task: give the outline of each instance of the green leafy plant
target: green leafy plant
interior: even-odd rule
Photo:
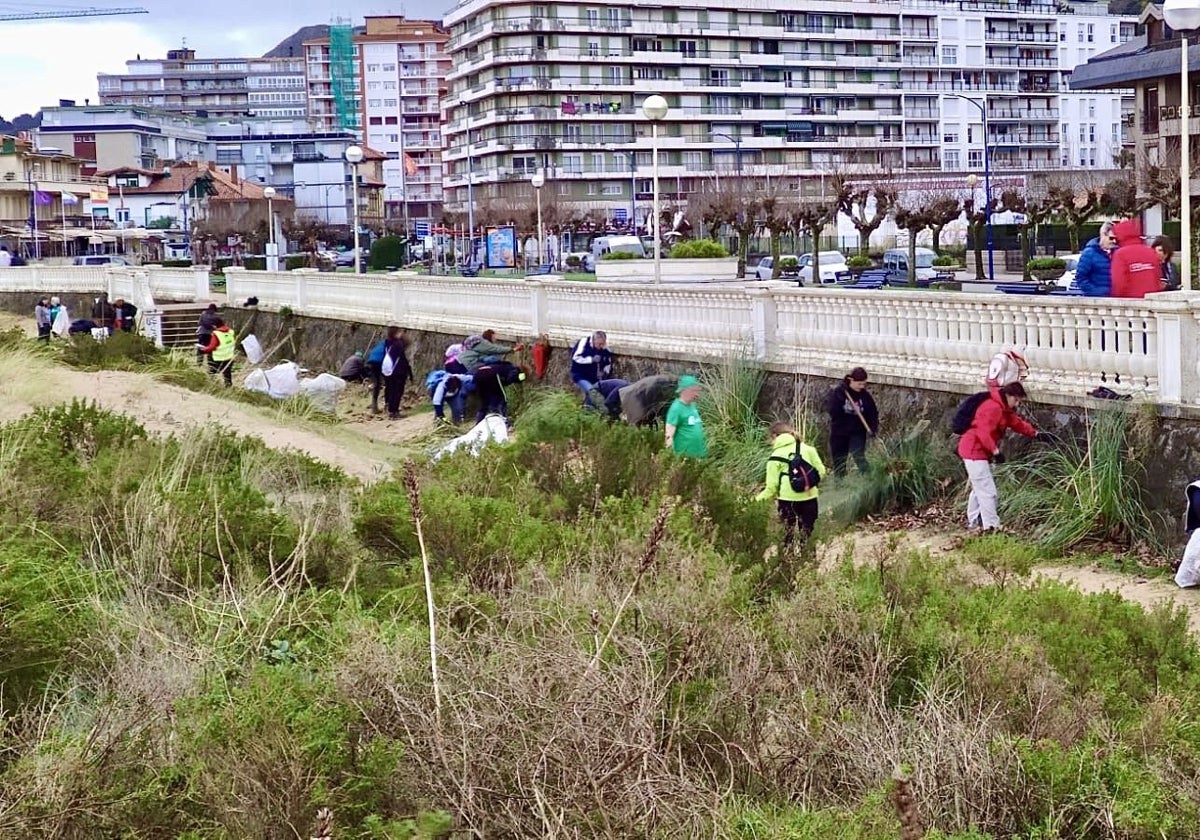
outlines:
[[[1066,264],[1062,259],[1055,257],[1036,257],[1026,262],[1026,267],[1029,273],[1036,278],[1043,281],[1055,280],[1062,275],[1066,268]]]
[[[391,267],[399,267],[404,264],[405,244],[404,239],[398,236],[384,236],[374,241],[371,247],[369,259],[370,267],[374,270],[385,270]]]
[[[875,262],[869,257],[861,254],[857,254],[847,258],[846,265],[852,269],[858,268],[859,269],[871,268]]]
[[[946,267],[958,265],[958,260],[954,256],[948,255],[939,255],[932,260],[932,265],[936,267]]]
[[[670,251],[670,258],[681,259],[687,258],[694,259],[726,258],[730,256],[729,251],[721,244],[708,239],[695,239],[675,244]]]
[[[164,351],[156,347],[153,341],[141,335],[117,331],[102,341],[97,341],[89,334],[76,334],[62,346],[61,357],[63,362],[73,367],[90,370],[115,369],[130,369],[152,363],[162,357]]]
[[[577,271],[581,266],[582,262],[580,257],[574,254],[566,255],[565,262],[566,266]]]
[[[642,255],[627,251],[611,251],[600,258],[605,261],[615,261],[626,260],[643,259]]]

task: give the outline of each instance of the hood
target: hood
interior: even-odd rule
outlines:
[[[772,449],[777,450],[783,448],[794,450],[797,442],[795,437],[790,433],[782,433],[774,438],[772,445]]]
[[[1100,247],[1099,238],[1095,237],[1088,241],[1083,250],[1091,250],[1096,251],[1105,256],[1108,257],[1108,252]]]
[[[1142,240],[1142,229],[1139,221],[1135,219],[1128,219],[1120,222],[1115,225],[1113,231],[1117,240],[1118,246],[1126,246],[1134,244],[1145,244]]]

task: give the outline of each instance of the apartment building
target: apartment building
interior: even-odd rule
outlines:
[[[103,179],[83,174],[83,160],[58,151],[39,151],[30,136],[0,135],[0,239],[11,248],[32,254],[30,246],[34,242],[31,227],[39,229],[39,241],[44,241],[48,230],[55,230],[56,240],[53,248],[45,248],[46,253],[65,253],[68,245],[63,229],[85,230],[90,221],[88,206],[93,191],[104,186]]]
[[[207,139],[206,120],[182,114],[128,106],[89,106],[46,106],[41,109],[42,123],[37,131],[38,147],[59,149],[82,160],[84,175],[124,167],[154,169],[174,160],[202,160],[211,158],[211,145]]]
[[[446,184],[453,207],[465,205],[469,172],[477,199],[529,197],[529,176],[543,168],[557,197],[584,209],[608,212],[618,220],[650,196],[650,126],[638,109],[647,94],[665,95],[671,109],[659,128],[660,187],[666,201],[681,201],[709,180],[737,172],[784,178],[796,189],[800,177],[833,171],[889,171],[902,175],[982,172],[985,141],[994,170],[1015,173],[1080,165],[1110,167],[1122,144],[1126,92],[1069,93],[1067,85],[1074,64],[1135,34],[1136,18],[1109,16],[1104,2],[1049,3],[1036,0],[829,0],[809,12],[769,11],[732,0],[707,0],[704,8],[665,4],[465,0],[447,15],[453,70],[447,75]]]
[[[309,115],[323,131],[345,126],[360,131],[366,145],[384,154],[385,210],[389,227],[411,226],[415,221],[438,222],[442,214],[442,122],[441,97],[451,60],[443,49],[450,36],[437,22],[387,15],[366,17],[362,31],[332,29],[329,38],[305,42]]]
[[[126,61],[126,74],[97,74],[101,105],[150,107],[175,113],[214,117],[304,117],[306,105],[304,64],[301,58],[197,58],[194,49],[169,50],[166,59],[137,59]]]

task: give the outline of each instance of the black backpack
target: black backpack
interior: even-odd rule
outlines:
[[[989,398],[990,394],[987,390],[970,395],[960,402],[952,418],[950,426],[953,434],[960,435],[965,434],[970,428],[974,420],[975,415],[980,405]]]
[[[807,492],[816,488],[820,481],[820,472],[800,454],[800,445],[798,441],[796,449],[791,459],[778,456],[771,456],[769,460],[783,463],[788,466],[785,475],[781,477],[781,483],[784,477],[789,480],[793,491],[799,493]]]

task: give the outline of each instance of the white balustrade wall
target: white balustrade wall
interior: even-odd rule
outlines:
[[[235,305],[256,296],[262,309],[373,324],[398,323],[416,329],[462,336],[491,327],[505,337],[528,338],[543,335],[563,344],[603,328],[616,352],[689,362],[712,361],[739,354],[780,372],[838,377],[857,364],[868,368],[873,379],[898,384],[958,390],[977,385],[990,355],[1005,347],[1021,347],[1031,366],[1030,384],[1040,391],[1076,397],[1100,384],[1164,403],[1200,404],[1200,295],[1186,292],[1161,293],[1142,300],[1045,297],[915,291],[862,291],[749,283],[710,285],[634,285],[571,282],[553,279],[449,278],[398,272],[387,275],[354,276],[310,271],[260,272],[226,270],[228,299]],[[159,299],[190,300],[206,298],[208,274],[191,270],[22,267],[0,270],[0,291],[108,291],[136,299],[136,283],[145,283],[148,294]]]

